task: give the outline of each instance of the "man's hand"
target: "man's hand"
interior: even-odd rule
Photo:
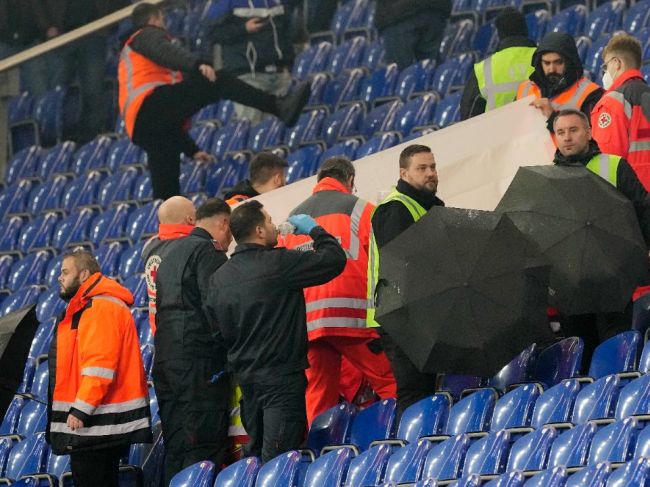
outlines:
[[[262,18],[258,17],[255,17],[248,20],[245,24],[245,28],[248,33],[254,33],[258,32],[263,29],[266,25],[267,19]]]
[[[547,119],[551,116],[554,110],[549,99],[547,98],[539,98],[530,103],[531,105],[538,109],[540,109],[544,115]]]
[[[84,427],[84,425],[83,421],[82,421],[71,414],[69,414],[66,422],[68,427],[73,431]]]
[[[211,154],[208,153],[204,151],[198,151],[193,155],[193,159],[199,163],[201,164],[206,163],[211,163],[216,162],[216,158]]]
[[[206,64],[200,64],[199,69],[200,73],[209,80],[209,81],[214,82],[216,81],[217,77],[216,73],[213,67]]]

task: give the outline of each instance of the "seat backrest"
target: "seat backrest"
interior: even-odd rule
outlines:
[[[398,484],[411,482],[415,482],[420,476],[427,454],[432,449],[432,444],[427,441],[423,441],[410,444],[396,450],[389,458],[384,479],[384,484]]]
[[[566,431],[557,437],[552,446],[549,458],[548,468],[558,467],[556,466],[571,467],[582,466],[586,464],[588,454],[590,445],[597,428],[593,423],[584,423]]]
[[[571,378],[577,375],[579,372],[584,347],[584,343],[582,339],[578,337],[569,337],[548,347],[541,352],[536,361],[533,377],[540,382],[546,387],[551,387],[565,379]]]
[[[604,462],[597,465],[594,465],[581,470],[569,476],[565,484],[565,487],[578,487],[587,486],[596,487],[600,486],[604,487],[612,467],[608,463]]]
[[[600,344],[595,350],[591,362],[588,375],[596,379],[603,377],[607,375],[630,371],[636,369],[636,363],[642,338],[640,333],[636,331],[626,331],[611,338]]]
[[[383,104],[374,109],[367,115],[361,128],[361,133],[367,137],[371,137],[377,132],[385,131],[389,130],[393,127],[395,116],[398,111],[402,106],[402,102],[398,100],[394,100]]]
[[[307,141],[315,140],[321,130],[325,116],[325,110],[321,109],[318,109],[302,113],[296,125],[285,132],[285,142],[292,150],[297,149],[300,144]]]
[[[39,298],[36,308],[36,316],[39,322],[45,321],[51,318],[56,317],[65,309],[66,303],[59,296],[59,289],[55,288],[51,288],[42,293]]]
[[[393,133],[383,133],[372,138],[365,143],[361,145],[357,151],[356,158],[357,160],[367,156],[395,146],[399,141],[397,134]]]
[[[3,316],[16,311],[20,309],[37,303],[39,296],[41,292],[39,287],[31,285],[14,292],[4,299],[0,305],[0,315]]]
[[[433,122],[441,128],[451,125],[460,120],[460,114],[459,110],[461,93],[453,93],[446,96],[436,107],[433,119]]]
[[[619,385],[620,381],[616,375],[611,375],[602,378],[584,387],[578,394],[574,406],[572,417],[573,424],[581,424],[593,419],[612,418],[614,414],[619,394]]]
[[[410,443],[415,443],[419,437],[440,434],[447,423],[450,406],[450,399],[448,395],[439,393],[421,400],[410,406],[402,412],[396,438],[405,440]]]
[[[17,479],[23,475],[43,472],[46,464],[48,449],[45,439],[45,433],[37,433],[26,438],[13,446],[9,455],[5,471],[5,477],[12,479]]]
[[[178,472],[171,480],[169,486],[172,487],[208,487],[212,486],[216,470],[215,465],[211,462],[206,460],[194,464]]]
[[[129,248],[125,249],[120,257],[120,261],[118,271],[119,275],[123,278],[126,278],[136,273],[142,272],[144,265],[142,259],[142,251],[143,243],[141,242]]]
[[[264,464],[259,471],[255,486],[258,487],[290,487],[294,486],[297,479],[301,455],[296,451],[289,451],[278,456]]]
[[[489,386],[494,387],[504,393],[510,385],[518,383],[525,382],[532,371],[532,367],[538,352],[536,344],[532,344],[505,366],[494,376],[489,380]]]
[[[616,487],[644,485],[650,477],[650,458],[645,457],[641,457],[630,461],[628,463],[621,467],[612,471],[607,480],[607,485],[610,487]]]
[[[589,465],[595,465],[601,462],[625,462],[632,458],[638,435],[640,431],[639,424],[635,418],[626,418],[626,419],[610,424],[597,431],[592,440],[588,462]]]
[[[50,474],[59,477],[64,473],[70,471],[70,459],[69,455],[56,455],[50,451],[48,455],[47,462],[47,466],[46,471]]]
[[[48,362],[43,360],[38,366],[34,374],[34,377],[31,388],[29,392],[38,399],[42,401],[46,401],[47,397],[49,382],[49,375]]]
[[[498,400],[495,406],[490,425],[490,431],[497,431],[501,429],[524,427],[529,426],[536,401],[540,395],[540,388],[535,384],[525,384],[507,393]]]
[[[352,451],[348,449],[339,449],[328,453],[318,458],[308,466],[303,486],[306,487],[339,487],[343,480],[347,471],[352,455]]]
[[[567,379],[546,390],[537,400],[533,412],[531,423],[532,428],[538,429],[548,423],[562,423],[570,421],[575,401],[580,390],[580,383],[574,379]]]
[[[489,422],[496,402],[496,393],[490,389],[484,389],[475,392],[464,398],[453,406],[450,411],[449,418],[445,433],[451,435],[457,435],[463,433],[482,431],[486,431],[489,426]]]
[[[548,469],[534,476],[525,483],[525,487],[564,487],[567,477],[567,473],[565,467],[554,467],[556,468]]]
[[[345,157],[351,160],[355,160],[354,156],[359,145],[359,141],[354,139],[348,139],[334,145],[325,151],[320,157],[316,165],[312,166],[312,173],[315,173],[322,164],[328,159],[332,157]]]
[[[378,484],[383,477],[389,459],[391,455],[391,447],[385,444],[381,444],[373,447],[355,457],[351,460],[345,482],[345,487],[353,487],[361,485],[373,485]]]
[[[463,465],[464,459],[470,444],[470,439],[468,435],[464,434],[459,434],[433,446],[427,455],[423,471],[422,478],[433,478],[443,480],[458,478],[460,470]]]
[[[587,8],[583,5],[575,5],[566,8],[555,15],[549,22],[547,28],[547,32],[566,32],[573,36],[578,35],[583,32],[587,12]]]
[[[16,429],[17,434],[24,436],[30,436],[36,433],[45,431],[47,420],[47,408],[45,404],[33,400],[29,400],[22,409],[20,415]]]
[[[647,0],[637,1],[627,9],[623,26],[623,29],[630,34],[635,34],[636,32],[650,24],[650,2]]]
[[[650,458],[650,425],[646,425],[646,427],[640,432],[638,437],[634,455],[635,458],[644,457]]]
[[[16,428],[21,410],[27,401],[28,400],[20,396],[14,396],[7,409],[0,425],[0,435],[9,435],[16,434]],[[2,473],[2,465],[0,465],[0,476]],[[1,444],[0,446],[7,446]]]
[[[505,430],[492,432],[476,441],[468,449],[464,463],[463,472],[463,477],[473,474],[485,475],[501,473],[505,471],[507,461],[510,438],[509,432]]]
[[[393,129],[398,131],[406,136],[416,127],[425,125],[429,125],[432,123],[436,105],[436,97],[432,94],[425,94],[409,101],[402,106],[396,113]]]
[[[119,242],[111,242],[100,246],[99,246],[95,252],[95,257],[101,268],[102,274],[109,277],[112,277],[117,275],[118,260],[123,248],[122,244]]]
[[[372,441],[388,438],[390,438],[393,431],[396,403],[395,399],[389,398],[377,402],[360,412],[354,417],[350,430],[349,442],[354,445],[358,446],[362,451],[366,450]]]
[[[512,446],[510,450],[507,468],[508,471],[514,471],[541,470],[546,467],[551,447],[558,434],[554,428],[550,427],[543,427],[517,439]]]
[[[254,487],[258,473],[261,467],[261,462],[259,458],[255,457],[247,457],[227,467],[220,472],[215,480],[214,487]]]
[[[635,415],[642,415],[647,414],[650,410],[650,375],[646,375],[632,381],[621,390],[618,399],[615,417],[619,420]]]
[[[345,402],[332,407],[319,415],[314,419],[309,430],[307,442],[307,447],[319,453],[324,446],[341,444],[347,441],[350,425],[356,409],[352,404]]]

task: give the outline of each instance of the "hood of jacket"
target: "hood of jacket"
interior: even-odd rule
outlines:
[[[315,185],[313,189],[313,193],[324,191],[336,191],[344,193],[350,194],[350,191],[345,187],[343,183],[334,178],[330,177],[325,177]]]
[[[126,288],[113,279],[107,278],[98,272],[93,274],[82,284],[77,292],[71,299],[65,314],[73,314],[84,306],[92,298],[99,295],[108,296],[118,299],[122,301],[129,306],[133,305],[134,299],[132,293]]]
[[[565,33],[557,32],[551,32],[545,36],[540,43],[532,59],[532,65],[535,69],[530,78],[541,90],[542,97],[552,97],[562,92],[572,85],[583,76],[583,66],[578,53],[573,37]],[[549,52],[554,52],[562,55],[565,60],[566,69],[565,74],[561,81],[555,85],[549,83],[544,73],[541,63],[541,59],[542,55]]]
[[[586,166],[592,158],[600,154],[601,152],[596,141],[592,139],[589,144],[587,152],[580,154],[568,156],[564,156],[557,148],[554,159],[554,164],[566,166],[575,165],[581,165]]]
[[[252,186],[249,179],[244,179],[231,188],[224,192],[224,200],[229,199],[237,195],[243,195],[250,198],[260,195]]]

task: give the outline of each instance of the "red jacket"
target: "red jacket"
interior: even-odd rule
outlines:
[[[602,152],[607,154],[618,155],[626,159],[635,171],[646,190],[650,190],[650,122],[644,113],[641,104],[642,95],[650,96],[650,89],[643,79],[642,73],[638,70],[629,70],[621,75],[604,95],[595,107],[591,115],[592,133]]]
[[[308,339],[313,340],[325,336],[376,337],[376,330],[366,328],[368,255],[373,205],[350,194],[343,184],[333,178],[323,178],[314,188],[313,195],[292,211],[292,214],[309,214],[328,232],[337,238],[347,255],[347,262],[343,273],[326,284],[305,289],[305,297],[307,316]],[[285,239],[285,247],[309,251],[312,240],[307,236],[288,235]]]

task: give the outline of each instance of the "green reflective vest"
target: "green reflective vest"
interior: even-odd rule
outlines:
[[[375,314],[375,291],[379,274],[379,253],[373,232],[371,235],[370,242],[368,266],[368,300],[369,306],[366,321],[368,327],[376,327],[381,326],[374,320]],[[405,205],[408,210],[415,221],[417,221],[426,214],[427,210],[416,201],[400,192],[396,189],[394,189],[378,206],[394,201],[398,201]]]
[[[515,99],[519,85],[528,78],[534,71],[531,61],[536,48],[532,47],[511,47],[497,52],[481,62],[473,65],[481,95],[486,101],[486,112],[505,105],[511,102]]]
[[[598,175],[610,183],[615,187],[617,187],[617,172],[619,163],[622,158],[620,156],[604,154],[600,154],[593,157],[586,166],[587,169]]]

